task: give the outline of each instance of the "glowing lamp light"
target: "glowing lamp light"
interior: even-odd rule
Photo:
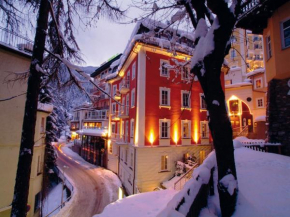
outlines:
[[[197,130],[195,130],[194,135],[194,141],[197,145],[198,139],[198,135]]]
[[[177,145],[178,140],[177,131],[176,129],[174,132],[174,141]]]
[[[152,145],[153,145],[154,139],[153,132],[151,132],[150,135],[149,140],[151,144]]]

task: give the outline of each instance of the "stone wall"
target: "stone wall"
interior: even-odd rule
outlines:
[[[290,156],[290,95],[288,95],[290,88],[288,85],[289,78],[281,80],[274,79],[270,81],[268,86],[267,115],[266,121],[268,126],[267,138],[269,142],[278,142],[282,144],[282,154]]]

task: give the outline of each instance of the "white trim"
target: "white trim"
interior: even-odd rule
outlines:
[[[133,117],[130,121],[130,138],[133,138],[134,136],[134,131],[135,125],[134,124],[134,120]],[[132,126],[133,123],[133,128]],[[133,129],[133,130],[132,131],[132,129]]]
[[[186,66],[184,67],[182,67],[181,78],[181,80],[185,80],[186,81],[190,80],[190,67]],[[184,69],[185,69],[189,70],[187,71],[188,75],[188,77],[186,78],[184,78],[184,73],[185,73]]]
[[[265,107],[264,102],[264,98],[256,98],[256,107],[259,108],[264,108]],[[261,100],[262,100],[262,106],[259,106],[259,105],[258,101]]]
[[[181,138],[184,139],[190,139],[191,137],[191,121],[189,120],[181,120]],[[188,131],[189,133],[187,137],[184,137],[184,133],[183,128],[184,123],[188,123],[188,127],[189,127]]]
[[[160,161],[161,165],[160,163],[160,172],[166,171],[170,171],[169,168],[170,168],[169,165],[169,155],[166,153],[161,155],[160,156],[161,163]],[[163,163],[163,159],[165,159],[164,163],[166,160],[166,168],[162,168]],[[165,162],[164,165],[165,167]]]
[[[126,115],[129,115],[129,110],[130,106],[129,101],[130,99],[129,92],[126,96],[126,108],[125,106]]]
[[[171,123],[170,119],[159,119],[159,139],[169,139],[171,138],[170,131],[171,133],[171,128],[170,123]],[[162,137],[162,123],[167,123],[167,137]]]
[[[203,139],[208,139],[209,137],[209,130],[208,121],[200,121],[200,138]],[[207,135],[203,136],[202,128],[202,124],[206,124],[206,134]]]
[[[199,94],[200,98],[200,110],[207,110],[205,106],[205,108],[202,107],[202,96],[204,96],[204,93],[201,93]]]
[[[255,78],[254,81],[254,87],[255,89],[259,89],[263,88],[263,82],[262,77],[258,77],[260,78]],[[257,87],[256,85],[256,81],[257,81],[260,80],[261,82],[261,87]]]
[[[286,48],[285,44],[284,31],[283,27],[283,23],[287,22],[288,20],[290,23],[290,19],[289,17],[280,22],[280,26],[281,40],[282,49],[285,49],[290,47],[290,43]],[[289,29],[290,31],[290,26],[286,29]]]
[[[162,72],[162,67],[163,63],[168,64],[169,64],[169,61],[168,60],[160,59],[160,68],[159,69],[161,78],[162,77],[170,77],[170,73],[168,67],[167,70],[167,75],[163,75]]]
[[[190,92],[185,90],[181,90],[181,107],[184,108],[191,108],[191,96]],[[188,106],[184,106],[183,98],[183,94],[188,94]]]
[[[159,105],[162,106],[170,106],[170,88],[163,87],[159,87]],[[167,91],[168,95],[167,93],[167,104],[162,104],[162,91]]]

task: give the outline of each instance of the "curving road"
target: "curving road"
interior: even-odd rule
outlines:
[[[101,213],[106,205],[117,200],[118,187],[115,180],[111,179],[117,179],[116,175],[109,171],[100,167],[95,166],[90,164],[79,158],[77,159],[63,151],[63,146],[62,148],[60,144],[56,149],[58,153],[57,165],[62,169],[64,165],[70,167],[65,169],[65,174],[66,176],[74,187],[74,191],[72,199],[65,205],[65,207],[55,216],[60,217],[92,217],[93,215]]]

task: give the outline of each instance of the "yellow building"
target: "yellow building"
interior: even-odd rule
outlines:
[[[11,44],[7,45],[2,40],[0,43],[0,80],[1,84],[0,89],[0,98],[1,100],[16,96],[16,97],[0,102],[0,122],[0,172],[1,176],[0,181],[0,217],[10,217],[11,205],[13,197],[15,181],[18,159],[24,111],[24,107],[26,98],[26,91],[27,87],[26,82],[21,83],[17,82],[7,84],[3,82],[12,77],[9,74],[9,72],[23,72],[28,70],[30,63],[31,55],[23,50],[19,50]],[[36,127],[34,152],[31,171],[29,196],[28,203],[31,208],[27,215],[28,217],[39,216],[40,195],[42,183],[42,176],[44,155],[45,147],[44,142],[46,118],[53,107],[41,104],[38,107]]]
[[[271,0],[260,3],[257,1],[250,1],[244,4],[242,8],[244,14],[242,14],[238,23],[238,26],[242,28],[249,29],[254,33],[263,34],[263,39],[265,62],[266,75],[268,84],[268,90],[267,95],[268,99],[267,110],[268,134],[267,139],[271,142],[279,142],[283,144],[282,153],[290,156],[290,111],[289,113],[290,105],[290,26],[290,2],[287,0],[276,1],[274,0]]]
[[[225,75],[225,94],[234,133],[234,136],[241,135],[256,139],[266,139],[265,129],[266,101],[267,84],[265,75],[262,40],[262,36],[260,35],[254,34],[250,31],[238,28],[233,31],[231,42],[232,47],[226,57],[226,61],[230,69]]]

